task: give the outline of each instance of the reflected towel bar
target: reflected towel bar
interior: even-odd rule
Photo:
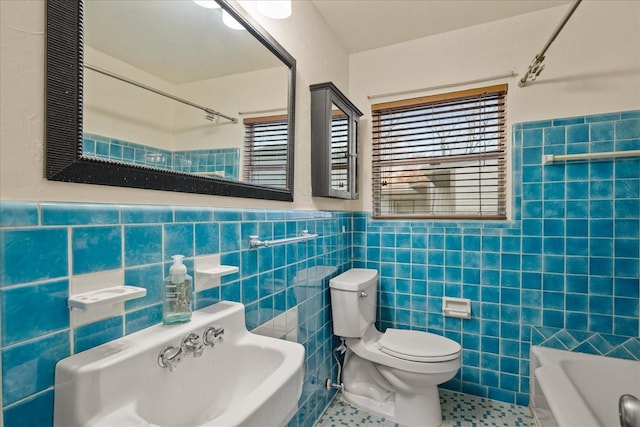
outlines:
[[[567,155],[543,155],[542,162],[545,166],[556,161],[585,160],[598,159],[616,158],[625,157],[640,156],[640,150],[628,150],[624,151],[605,152],[591,153]]]
[[[249,236],[249,249],[255,249],[259,247],[267,247],[276,246],[284,244],[306,241],[317,238],[319,234],[310,234],[307,230],[303,230],[299,236],[274,240],[259,240],[257,235],[253,235]]]
[[[112,72],[86,63],[84,63],[84,68],[88,69],[107,76],[152,92],[184,104],[201,110],[206,113],[206,119],[212,121],[217,117],[221,117],[230,121],[233,123],[237,123],[238,119],[229,116],[209,108],[194,103],[163,91],[154,88],[145,84],[143,84]]]

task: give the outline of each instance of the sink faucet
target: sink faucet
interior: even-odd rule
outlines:
[[[620,397],[619,402],[619,413],[620,423],[621,427],[635,427],[640,426],[640,400],[633,395],[625,394]]]
[[[210,326],[203,332],[203,340],[204,344],[213,347],[218,343],[222,342],[223,337],[224,333],[224,328],[220,327]]]
[[[191,353],[195,357],[200,357],[203,353],[205,344],[201,338],[195,333],[190,333],[184,337],[179,347],[167,346],[162,349],[158,357],[158,365],[163,368],[168,368],[170,372],[173,372],[181,361],[184,355]]]
[[[193,353],[194,357],[200,357],[204,350],[204,344],[202,339],[198,335],[194,333],[190,333],[183,339],[181,347],[184,354]]]

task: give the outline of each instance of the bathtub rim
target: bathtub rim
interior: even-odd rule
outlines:
[[[602,427],[599,417],[594,412],[578,389],[569,375],[563,367],[568,361],[583,360],[593,361],[607,358],[607,364],[616,361],[633,366],[640,366],[640,361],[629,360],[607,356],[576,352],[547,347],[531,346],[530,351],[530,375],[531,379],[530,402],[530,407],[538,427],[538,419],[537,404],[542,401],[549,406],[539,408],[549,410],[553,417],[553,425],[558,426]]]

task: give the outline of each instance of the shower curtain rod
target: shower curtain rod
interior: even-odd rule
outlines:
[[[207,107],[204,107],[173,95],[159,90],[147,85],[135,81],[128,78],[98,67],[85,63],[83,67],[91,70],[127,83],[149,91],[187,105],[201,110],[206,113],[206,119],[211,121],[215,119],[215,117],[221,117],[230,121],[233,123],[237,123],[238,119],[226,115]]]
[[[544,61],[546,52],[550,46],[555,40],[582,0],[575,0],[574,3],[565,15],[560,23],[556,28],[541,51],[537,54],[528,68],[528,69],[518,84],[521,88],[527,84],[528,80],[535,81],[545,67],[542,63]]]
[[[369,99],[374,99],[408,94],[428,91],[466,85],[471,84],[517,76],[515,71],[512,70],[508,72],[496,75],[488,76],[471,80],[463,81],[428,87],[401,91],[369,95],[366,97]]]
[[[287,107],[283,107],[281,108],[274,108],[261,110],[245,111],[241,111],[237,113],[240,115],[250,115],[259,114],[270,113],[274,112],[287,111]]]

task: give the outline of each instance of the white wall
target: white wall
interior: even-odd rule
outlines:
[[[205,80],[177,86],[177,92],[180,97],[221,112],[221,113],[238,119],[236,124],[220,117],[218,124],[206,120],[202,111],[175,103],[175,143],[174,150],[186,150],[216,148],[235,148],[242,149],[244,136],[243,118],[251,117],[285,114],[288,100],[288,67],[278,67]],[[242,115],[238,113],[265,110],[283,107],[282,111],[260,114]]]
[[[569,6],[563,6],[474,27],[348,56],[311,3],[307,1],[293,1],[293,16],[283,22],[263,17],[256,18],[297,60],[296,131],[294,203],[266,201],[46,181],[43,177],[44,55],[44,0],[0,0],[1,29],[0,76],[1,88],[0,109],[0,198],[7,200],[86,201],[101,202],[307,209],[371,209],[370,152],[370,103],[366,95],[412,89],[469,80],[514,70],[522,74],[533,57],[542,47]],[[509,79],[507,124],[524,121],[640,108],[640,1],[600,1],[586,0],[580,6],[547,54],[546,69],[536,83],[526,88],[517,88],[517,78]],[[310,105],[309,84],[332,81],[365,113],[362,121],[360,201],[351,202],[311,197],[310,171]],[[426,95],[440,91],[426,91],[415,95]],[[387,101],[394,98],[383,98],[374,102]]]
[[[144,145],[150,145],[161,149],[172,150],[174,143],[174,101],[151,92],[85,68],[83,83],[83,131],[89,133],[115,138]],[[168,82],[90,47],[85,46],[84,55],[85,63],[110,71],[138,82],[175,95],[175,86]]]
[[[371,212],[371,134],[370,130],[371,104],[506,82],[510,85],[507,97],[508,147],[511,140],[511,128],[514,123],[543,119],[636,109],[640,108],[640,1],[599,1],[587,0],[581,4],[546,54],[546,68],[536,82],[524,88],[518,87],[517,83],[534,57],[542,48],[568,9],[567,5],[382,48],[350,55],[350,98],[366,114],[362,118],[360,205],[356,208]],[[516,77],[447,89],[417,92],[413,94],[369,100],[367,96],[443,85],[507,73],[512,70],[520,74]]]
[[[310,96],[308,88],[310,84],[331,81],[348,94],[348,56],[310,1],[293,1],[293,15],[283,22],[262,17],[258,21],[297,59],[295,182],[293,203],[223,197],[46,181],[44,177],[44,96],[45,2],[41,0],[0,0],[0,81],[1,85],[0,112],[0,198],[4,200],[65,201],[163,204],[250,208],[257,207],[281,209],[311,209],[315,208],[344,209],[345,204],[341,201],[311,199],[310,154]]]

